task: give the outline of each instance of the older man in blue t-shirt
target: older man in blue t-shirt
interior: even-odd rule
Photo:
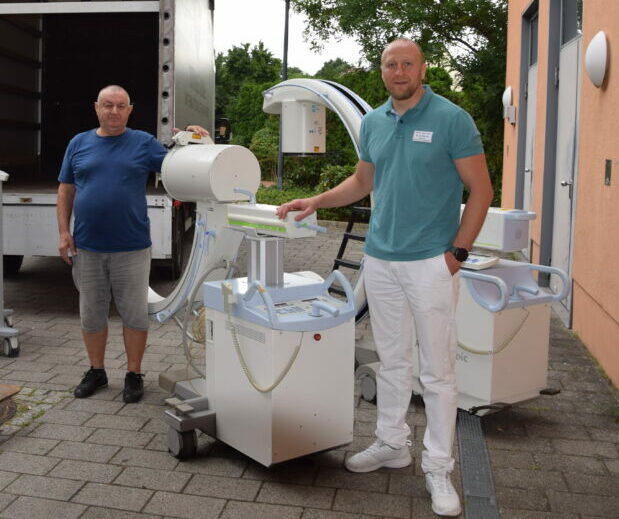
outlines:
[[[420,380],[423,385],[427,421],[421,465],[432,500],[432,510],[439,515],[456,516],[461,512],[460,501],[449,477],[455,463],[452,455],[457,407],[455,364],[456,337],[455,313],[458,296],[458,272],[483,224],[493,193],[479,134],[469,114],[422,84],[426,68],[424,56],[418,44],[406,39],[396,39],[385,48],[381,61],[382,79],[391,96],[386,103],[364,117],[360,135],[360,159],[354,174],[332,190],[310,198],[295,200],[281,206],[278,215],[283,218],[289,210],[301,210],[298,220],[319,208],[349,205],[374,191],[374,206],[365,245],[364,278],[375,342],[380,362],[377,378],[377,414],[376,441],[367,449],[348,458],[345,467],[354,472],[367,472],[383,467],[398,468],[408,466],[412,460],[408,449],[410,429],[405,420],[412,390],[413,374],[413,338],[416,331],[420,352]],[[464,186],[469,190],[469,197],[461,221],[459,212]]]
[[[78,399],[88,397],[108,383],[104,365],[109,307],[112,296],[123,323],[123,336],[127,357],[127,370],[123,394],[124,401],[130,403],[139,401],[143,394],[141,363],[146,345],[148,325],[147,299],[151,241],[146,199],[146,183],[151,174],[159,171],[166,152],[164,146],[148,133],[128,128],[127,123],[133,108],[127,92],[120,86],[110,85],[100,91],[94,106],[99,122],[98,128],[76,135],[68,145],[60,171],[57,205],[60,256],[73,267],[73,276],[80,295],[80,314],[83,337],[91,366],[73,392]],[[198,126],[189,126],[192,130],[206,136],[209,132]],[[70,229],[71,213],[75,215],[73,236]]]

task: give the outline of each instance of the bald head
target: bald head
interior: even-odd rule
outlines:
[[[101,98],[107,94],[124,94],[127,99],[127,104],[129,105],[131,104],[129,95],[127,91],[122,87],[118,85],[108,85],[100,90],[97,98],[97,102],[101,102]]]
[[[413,49],[417,53],[420,59],[420,63],[425,63],[425,56],[420,46],[415,42],[407,38],[397,38],[389,43],[383,51],[381,55],[381,65],[384,63],[386,55],[391,51],[398,48],[405,49]]]

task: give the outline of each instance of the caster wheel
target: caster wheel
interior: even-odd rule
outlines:
[[[367,374],[361,377],[360,381],[361,391],[361,395],[364,400],[368,402],[375,402],[376,398],[377,391],[376,382],[374,378]]]
[[[188,431],[180,433],[174,429],[170,427],[167,434],[168,444],[168,450],[171,455],[181,460],[187,459],[195,457],[197,449],[197,434],[195,430]]]
[[[18,356],[20,352],[18,341],[16,337],[12,337],[10,338],[5,338],[2,345],[3,349],[4,356],[13,358]]]

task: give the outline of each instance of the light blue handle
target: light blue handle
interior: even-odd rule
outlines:
[[[279,320],[274,305],[273,301],[269,293],[260,282],[256,280],[251,285],[241,300],[244,306],[250,311],[253,311],[248,307],[244,303],[249,301],[257,291],[263,300],[269,319],[272,328],[277,328],[279,325]]]
[[[520,297],[520,292],[525,292],[530,294],[536,296],[539,294],[539,289],[520,285],[515,285],[513,288],[512,292],[512,296],[515,297]]]
[[[321,317],[321,309],[328,313],[334,317],[338,317],[340,312],[338,308],[321,301],[315,301],[312,303],[310,315],[314,317]]]
[[[561,280],[562,284],[562,288],[560,292],[551,296],[551,301],[560,301],[564,299],[569,294],[570,288],[566,272],[558,268],[549,266],[529,264],[530,270],[535,270],[548,273],[557,275]]]
[[[345,291],[347,301],[345,306],[340,309],[340,312],[343,313],[347,311],[354,311],[355,300],[353,291],[352,287],[349,282],[342,273],[337,270],[334,270],[323,283],[323,293],[328,296],[328,290],[336,279]]]
[[[497,302],[493,304],[484,299],[475,288],[472,283],[468,282],[469,291],[476,302],[485,309],[491,312],[498,312],[504,309],[508,302],[509,292],[506,284],[504,280],[496,276],[489,275],[463,269],[460,271],[462,277],[468,280],[475,280],[495,285],[499,291],[499,297]]]
[[[256,205],[256,198],[254,193],[248,190],[247,190],[240,188],[235,188],[234,187],[233,192],[243,194],[249,197],[249,201],[250,205]]]
[[[315,224],[311,224],[309,223],[305,220],[300,220],[302,221],[296,221],[294,222],[294,226],[298,228],[306,228],[310,230],[313,230],[317,232],[322,232],[326,233],[328,230],[326,227]]]

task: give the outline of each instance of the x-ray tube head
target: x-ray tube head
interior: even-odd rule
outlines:
[[[247,195],[233,191],[237,188],[254,193],[257,191],[261,177],[259,163],[253,153],[244,147],[233,145],[188,145],[174,147],[164,159],[162,167],[162,181],[167,192],[175,199],[188,202],[207,201],[227,202],[232,201],[247,200]]]

